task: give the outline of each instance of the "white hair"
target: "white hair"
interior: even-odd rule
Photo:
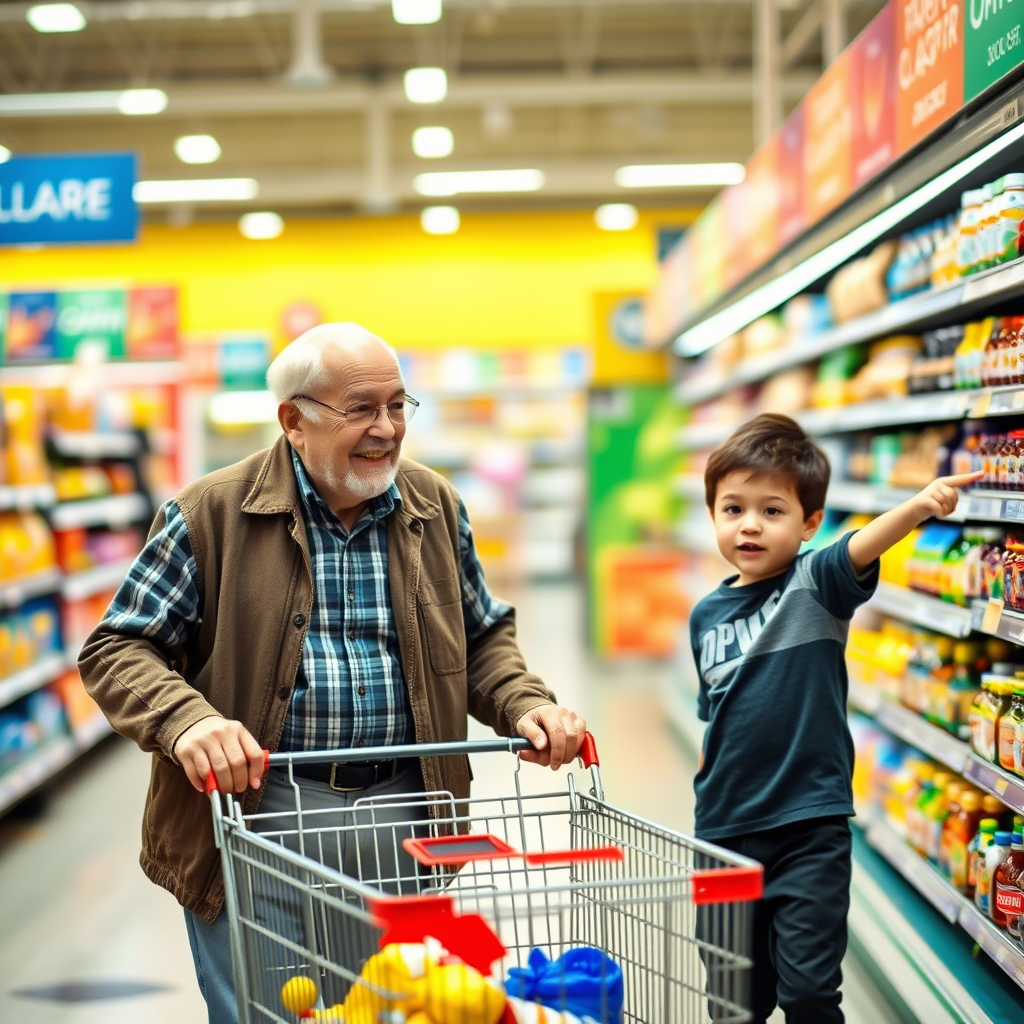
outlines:
[[[292,399],[295,395],[315,392],[329,382],[331,372],[324,366],[323,351],[329,348],[343,350],[373,342],[381,346],[398,361],[397,353],[392,346],[360,325],[350,322],[324,323],[305,332],[285,347],[271,363],[266,374],[266,384],[279,404]],[[320,422],[316,404],[301,401],[296,404],[309,421]]]

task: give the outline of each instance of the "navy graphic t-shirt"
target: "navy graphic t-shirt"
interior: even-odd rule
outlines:
[[[808,818],[853,814],[852,781],[854,754],[846,713],[848,682],[844,657],[849,621],[857,607],[871,597],[878,582],[878,562],[858,577],[849,556],[850,533],[831,546],[799,555],[783,574],[750,585],[730,586],[738,577],[730,577],[693,609],[690,623],[692,648],[699,672],[698,717],[709,723],[704,739],[704,763],[695,778],[697,837],[713,840],[769,829]]]

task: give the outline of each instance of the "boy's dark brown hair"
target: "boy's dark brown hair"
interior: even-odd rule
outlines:
[[[713,510],[718,482],[728,474],[740,470],[750,470],[753,475],[766,474],[781,476],[793,483],[806,518],[823,508],[830,477],[830,467],[826,456],[793,419],[779,414],[763,414],[743,425],[721,446],[713,452],[708,462],[704,477],[707,508]]]

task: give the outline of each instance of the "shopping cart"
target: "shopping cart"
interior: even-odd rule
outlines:
[[[238,800],[218,793],[210,777],[215,836],[221,851],[240,1024],[294,1024],[299,1017],[342,1020],[349,1024],[538,1024],[595,1020],[652,1024],[737,1023],[748,1020],[751,915],[762,890],[762,870],[755,862],[631,815],[606,803],[594,741],[589,733],[580,756],[593,781],[589,795],[581,792],[571,771],[565,791],[536,794],[523,792],[518,752],[531,746],[523,739],[268,755],[267,762],[294,791],[295,805],[288,813],[243,815]],[[514,755],[514,795],[457,800],[447,792],[399,794],[357,799],[344,808],[312,808],[294,768],[298,764],[497,753]],[[590,1009],[571,1017],[580,975],[568,966],[580,946],[589,949]],[[519,980],[510,983],[508,1004],[500,988],[508,967]]]

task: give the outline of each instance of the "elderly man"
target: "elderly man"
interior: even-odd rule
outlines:
[[[300,750],[464,740],[468,712],[504,736],[519,734],[534,744],[524,757],[557,769],[575,756],[586,725],[527,670],[515,639],[513,609],[492,597],[484,583],[464,506],[444,477],[399,456],[406,427],[418,403],[406,393],[396,354],[387,344],[358,325],[338,323],[316,327],[286,347],[267,370],[283,433],[273,447],[192,483],[160,510],[146,546],[80,656],[81,676],[115,729],[155,755],[143,829],[142,868],[153,881],[171,891],[184,907],[193,957],[212,1024],[236,1020],[223,886],[203,782],[211,768],[224,791],[240,793],[244,813],[285,813],[294,803],[293,788],[279,768],[264,774],[261,749]],[[350,806],[354,799],[392,793],[450,792],[459,800],[469,794],[470,772],[465,757],[296,767],[304,806]],[[345,853],[345,871],[357,861]]]

